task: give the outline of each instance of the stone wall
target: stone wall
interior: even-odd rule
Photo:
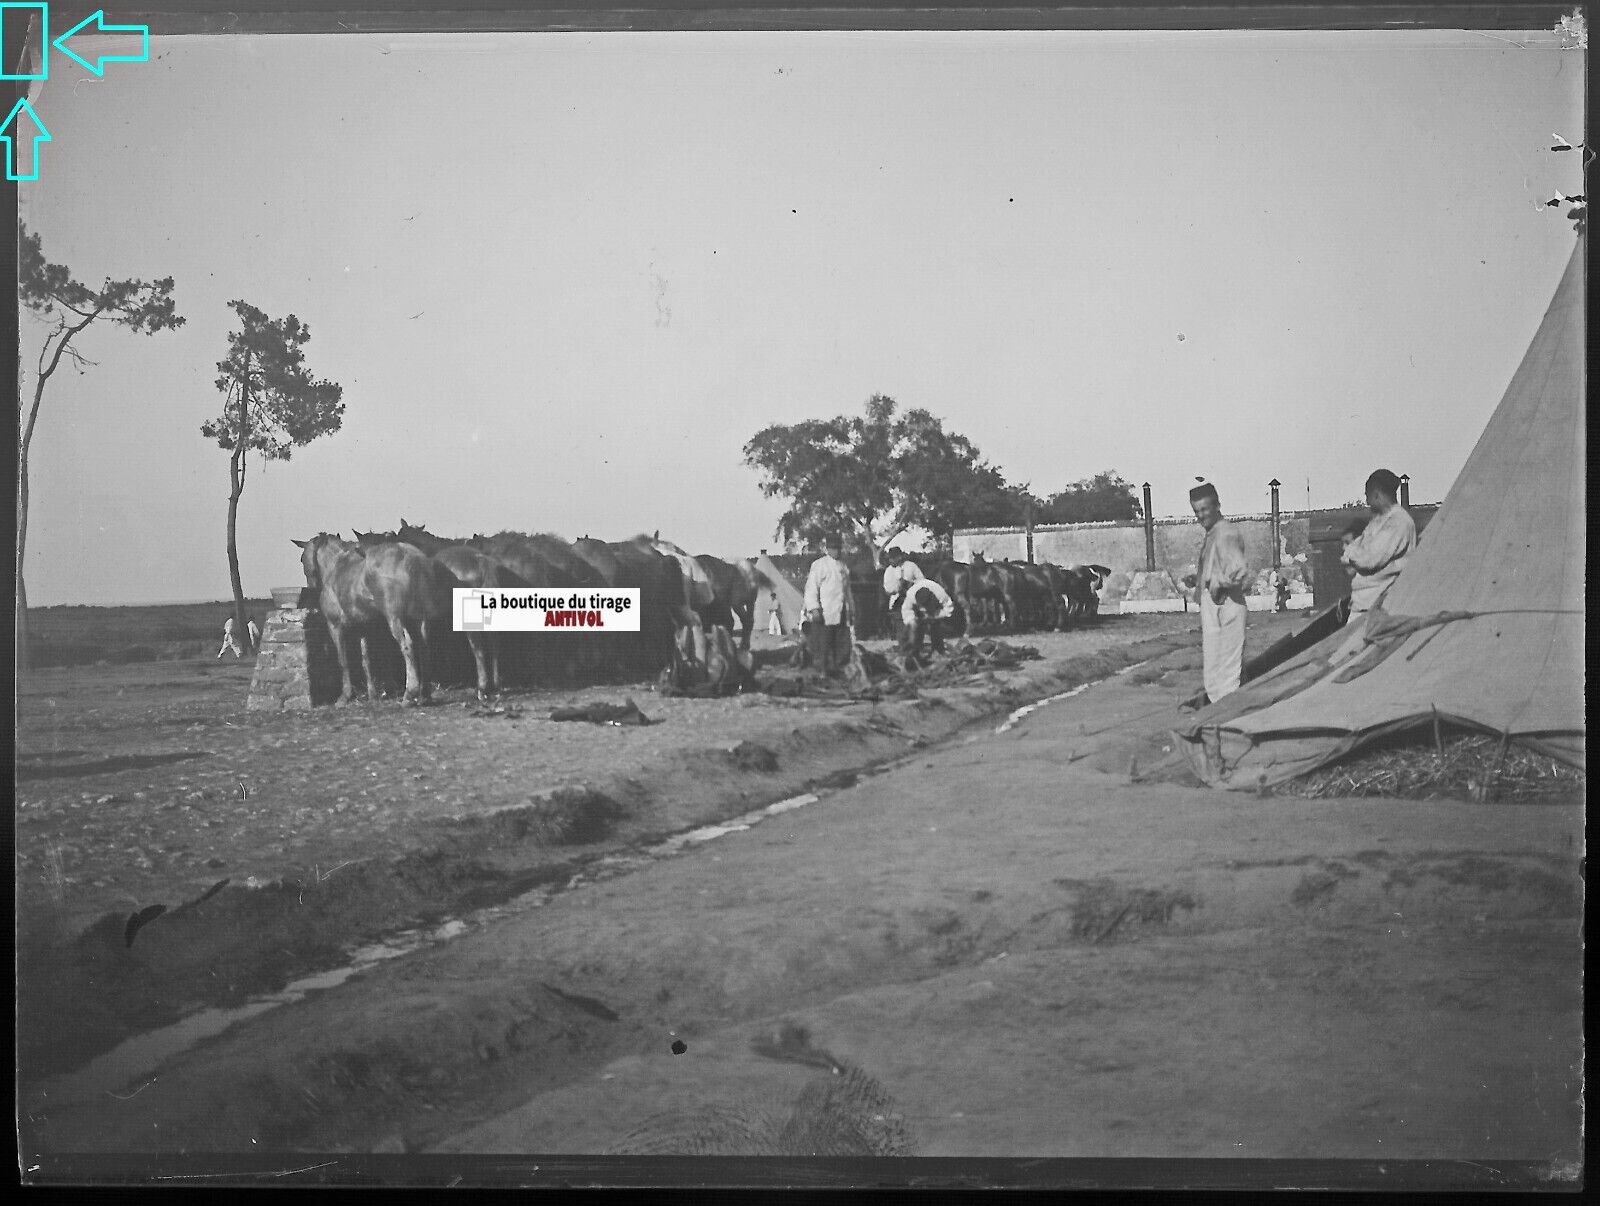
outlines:
[[[1066,565],[1101,564],[1113,571],[1100,592],[1103,605],[1119,603],[1125,596],[1155,604],[1169,593],[1168,583],[1181,584],[1186,576],[1194,574],[1204,531],[1194,518],[1166,518],[1153,521],[1156,573],[1147,573],[1144,529],[1141,521],[1039,526],[1034,529],[1034,560]],[[1290,582],[1292,595],[1309,597],[1309,523],[1305,517],[1283,515],[1279,525],[1281,572]],[[993,560],[1026,558],[1026,536],[1021,528],[960,530],[954,536],[954,558],[968,562],[975,551]],[[1230,517],[1243,536],[1248,563],[1255,577],[1247,593],[1271,596],[1269,577],[1272,566],[1272,537],[1270,516]]]
[[[342,686],[337,657],[325,622],[318,611],[306,607],[270,611],[263,632],[248,700],[248,709],[258,711],[302,710],[335,701]]]

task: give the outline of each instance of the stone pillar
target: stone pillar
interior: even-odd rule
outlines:
[[[1146,573],[1153,573],[1156,569],[1155,548],[1151,490],[1150,483],[1142,483],[1143,497],[1144,525],[1146,548]]]
[[[342,686],[335,651],[325,622],[315,608],[280,608],[269,613],[261,639],[247,705],[252,711],[308,710],[315,704],[333,702]]]
[[[1280,494],[1281,482],[1275,478],[1269,482],[1271,515],[1272,565],[1273,569],[1279,569],[1281,565],[1281,540],[1280,531],[1281,527]]]

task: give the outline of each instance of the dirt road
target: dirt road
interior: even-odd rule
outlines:
[[[1173,781],[1163,734],[1198,675],[1193,640],[1151,664],[1001,725],[991,722],[809,803],[613,878],[586,884],[238,1026],[112,1094],[26,1104],[24,1134],[42,1150],[309,1150],[584,1153],[604,1152],[633,1130],[740,1100],[779,1113],[825,1071],[756,1055],[750,1041],[788,1024],[882,1083],[921,1155],[1211,1156],[1531,1159],[1570,1169],[1579,1158],[1581,808],[1375,801],[1299,801],[1213,792]]]

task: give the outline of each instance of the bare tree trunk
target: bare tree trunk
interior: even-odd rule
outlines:
[[[28,474],[25,450],[19,445],[16,571],[16,624],[15,669],[20,673],[31,668],[29,644],[28,612],[24,577],[23,573],[26,539],[28,500]]]
[[[237,443],[230,458],[230,494],[227,524],[227,551],[234,604],[235,640],[253,655],[255,651],[254,644],[250,641],[243,588],[238,559],[236,529],[238,502],[244,488],[245,464],[248,449],[249,395],[248,381],[249,361],[247,356],[244,367],[244,380],[240,389],[240,404],[241,416]]]
[[[29,669],[30,661],[24,567],[29,498],[28,457],[45,386],[48,380],[57,369],[71,339],[94,321],[102,311],[98,308],[81,322],[68,327],[63,320],[53,336],[57,341],[53,350],[48,337],[41,349],[34,395],[26,427],[20,435],[18,449],[17,541],[16,560],[17,610],[15,667],[18,671]],[[50,363],[44,364],[48,353]]]
[[[248,637],[248,619],[245,614],[245,603],[237,552],[236,525],[238,502],[243,486],[242,475],[238,464],[241,454],[237,451],[230,460],[231,487],[227,523],[227,550],[234,603],[234,629],[236,642],[248,649],[250,645]]]

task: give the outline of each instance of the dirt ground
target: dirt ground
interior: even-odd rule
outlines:
[[[640,1127],[663,1132],[714,1109],[786,1110],[825,1070],[763,1058],[750,1042],[788,1024],[884,1086],[919,1155],[1357,1157],[1543,1161],[1569,1179],[1580,1162],[1582,807],[1367,800],[1307,801],[1214,792],[1186,783],[1164,735],[1198,681],[1198,635],[1182,615],[1129,618],[1038,640],[1047,662],[921,703],[849,706],[636,699],[662,726],[628,730],[548,723],[530,699],[522,720],[477,717],[458,702],[411,713],[394,707],[262,718],[243,713],[242,670],[172,665],[36,675],[24,685],[19,720],[19,976],[24,1150],[606,1152]],[[820,798],[738,831],[462,927],[451,937],[239,1024],[126,1082],[51,1096],[55,1076],[128,1035],[209,1004],[246,1002],[299,970],[334,964],[351,937],[594,867],[583,860],[780,799],[810,784]],[[583,783],[620,805],[605,840],[518,857],[530,789]],[[276,886],[173,909],[124,942],[129,911],[196,898],[219,878],[251,876]],[[1147,660],[1147,664],[1001,725],[1006,710]],[[1282,634],[1284,617],[1251,616],[1252,649]],[[827,778],[829,770],[878,763],[883,773]],[[93,1005],[108,986],[124,1014]]]
[[[184,661],[39,670],[19,685],[16,825],[20,1054],[24,1076],[68,1070],[139,1032],[177,1020],[202,1005],[238,1006],[300,974],[340,966],[352,944],[511,897],[541,883],[561,882],[603,853],[737,814],[804,789],[814,778],[902,753],[911,741],[935,740],[1000,705],[1017,689],[995,681],[930,694],[926,702],[839,707],[836,701],[748,696],[712,701],[661,698],[648,686],[514,693],[497,713],[479,707],[466,691],[441,692],[436,706],[417,710],[393,702],[272,715],[247,711],[249,663],[208,657]],[[1140,642],[1182,639],[1184,617],[1136,617],[1067,633],[1027,637],[1049,656],[1017,681],[1079,680],[1113,671],[1138,656]],[[550,722],[549,711],[560,704],[635,698],[654,725],[632,728]],[[611,806],[593,833],[550,834],[551,796],[566,791]],[[153,907],[167,911],[127,944],[127,919]]]

